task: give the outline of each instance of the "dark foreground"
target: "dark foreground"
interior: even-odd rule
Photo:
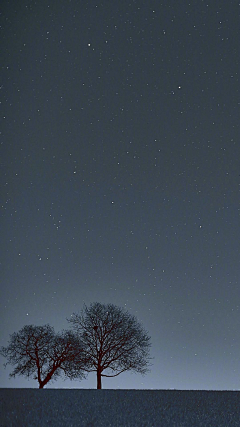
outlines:
[[[18,426],[31,427],[51,426],[64,427],[76,426],[85,427],[95,426],[114,427],[135,427],[139,426],[146,427],[183,427],[187,426],[192,427],[221,427],[240,426],[240,391],[188,391],[166,390],[99,390],[77,389],[0,389],[0,402],[1,408],[0,425],[6,427]]]

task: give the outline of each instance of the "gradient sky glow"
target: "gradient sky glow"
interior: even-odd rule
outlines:
[[[8,1],[3,2],[1,50],[3,56],[1,93],[2,111],[1,157],[2,161],[2,246],[1,345],[6,345],[10,334],[29,324],[39,325],[50,323],[56,331],[69,327],[66,318],[91,302],[111,303],[124,307],[139,319],[152,338],[153,367],[147,376],[127,373],[111,379],[103,378],[103,388],[184,389],[240,389],[240,249],[240,113],[239,70],[240,32],[239,27],[240,5],[237,1],[111,0],[93,1],[61,0],[54,2],[44,0]],[[1,370],[0,387],[37,387],[37,382],[20,378],[8,380],[9,369]],[[96,376],[92,373],[85,382],[57,380],[48,387],[73,387],[96,388]]]

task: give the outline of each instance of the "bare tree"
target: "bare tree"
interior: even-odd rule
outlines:
[[[147,373],[150,357],[149,358],[150,338],[138,322],[136,318],[123,309],[112,304],[108,304],[92,303],[89,308],[85,306],[80,314],[73,313],[69,321],[73,329],[78,335],[84,343],[84,348],[85,358],[89,361],[89,365],[85,368],[86,372],[97,371],[97,388],[102,389],[101,377],[113,377],[130,370],[143,374]],[[104,370],[108,374],[103,374]]]
[[[14,377],[17,375],[22,375],[26,377],[32,377],[38,380],[39,388],[43,388],[51,379],[55,379],[62,374],[72,379],[76,377],[84,378],[85,376],[82,370],[85,362],[82,357],[82,346],[80,340],[70,331],[66,331],[56,334],[53,328],[49,325],[40,326],[26,325],[18,332],[10,335],[10,340],[7,347],[1,347],[0,354],[7,358],[6,366],[9,364],[15,366],[14,371],[10,373],[10,377]]]

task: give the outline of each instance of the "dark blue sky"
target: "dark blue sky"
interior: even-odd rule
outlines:
[[[239,301],[240,231],[239,52],[239,3],[234,1],[124,1],[54,1],[3,1],[1,52],[3,56],[1,96],[2,102],[2,119],[1,150],[3,179],[2,204],[2,252],[1,345],[6,345],[10,334],[27,324],[41,325],[49,322],[57,330],[69,327],[65,318],[94,301],[119,305],[138,317],[152,338],[152,354],[154,358],[151,373],[144,377],[127,373],[116,378],[103,380],[103,388],[240,389],[239,340],[240,316]],[[37,386],[36,382],[21,378],[8,380],[8,370],[1,371],[0,387],[22,387]],[[88,380],[82,382],[56,381],[52,387],[96,387],[96,377],[89,375]]]

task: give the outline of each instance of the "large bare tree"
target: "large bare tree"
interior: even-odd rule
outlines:
[[[85,357],[89,361],[89,365],[85,368],[86,372],[96,371],[97,375],[97,388],[101,390],[102,386],[101,377],[113,377],[118,375],[125,371],[133,371],[144,374],[148,371],[149,359],[150,338],[135,317],[123,309],[112,304],[108,304],[92,303],[89,308],[85,305],[80,314],[73,313],[68,320],[74,331],[83,340]]]
[[[19,332],[11,334],[8,347],[1,347],[0,352],[7,360],[5,365],[11,365],[16,366],[11,374],[10,372],[10,377],[14,377],[17,375],[22,375],[26,377],[32,377],[38,381],[39,388],[43,388],[51,379],[55,379],[62,374],[70,378],[84,378],[85,376],[82,370],[84,364],[81,341],[70,331],[65,331],[56,334],[53,328],[49,325],[40,326],[26,325]]]

